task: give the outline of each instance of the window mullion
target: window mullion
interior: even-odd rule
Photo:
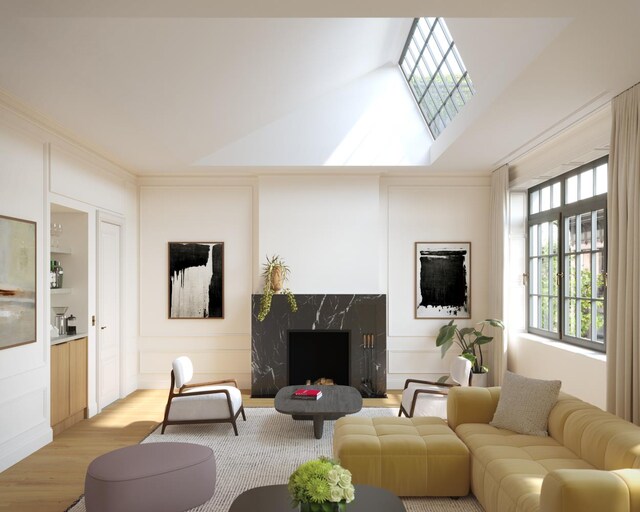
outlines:
[[[548,262],[547,265],[547,325],[549,331],[552,332],[552,314],[551,299],[553,287],[553,283],[554,275],[553,277],[552,250],[552,235],[553,231],[552,227],[552,223],[549,223],[547,233],[547,248],[548,246],[547,257]]]
[[[558,338],[562,340],[563,332],[563,319],[564,297],[565,256],[564,255],[564,221],[561,211],[557,218],[558,226],[557,231],[558,235],[557,246],[557,265],[559,276],[557,280],[557,312]]]

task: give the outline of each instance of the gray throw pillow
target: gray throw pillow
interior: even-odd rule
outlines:
[[[542,436],[547,436],[547,427],[549,414],[557,401],[562,381],[556,380],[550,381],[528,378],[506,371],[496,411],[490,425],[523,434]]]

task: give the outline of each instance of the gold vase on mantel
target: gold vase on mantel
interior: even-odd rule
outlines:
[[[275,293],[279,293],[283,289],[284,279],[284,273],[282,267],[274,267],[271,274],[271,288]]]

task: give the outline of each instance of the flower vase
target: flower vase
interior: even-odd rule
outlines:
[[[472,373],[471,376],[471,386],[476,387],[487,387],[488,385],[488,373],[484,372],[486,373]]]
[[[343,502],[335,502],[313,503],[300,503],[299,508],[300,512],[346,512],[347,508],[346,502],[342,501]]]
[[[271,275],[271,288],[274,293],[280,293],[283,288],[284,284],[284,273],[281,267],[277,266],[273,268]]]

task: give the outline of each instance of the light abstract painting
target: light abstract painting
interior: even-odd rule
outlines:
[[[470,254],[471,246],[470,242],[415,242],[416,273],[415,277],[416,295],[415,318],[470,318]]]
[[[7,348],[36,341],[36,223],[29,221],[8,217],[0,216],[0,349]]]
[[[224,242],[169,242],[169,319],[223,318],[223,274]]]

